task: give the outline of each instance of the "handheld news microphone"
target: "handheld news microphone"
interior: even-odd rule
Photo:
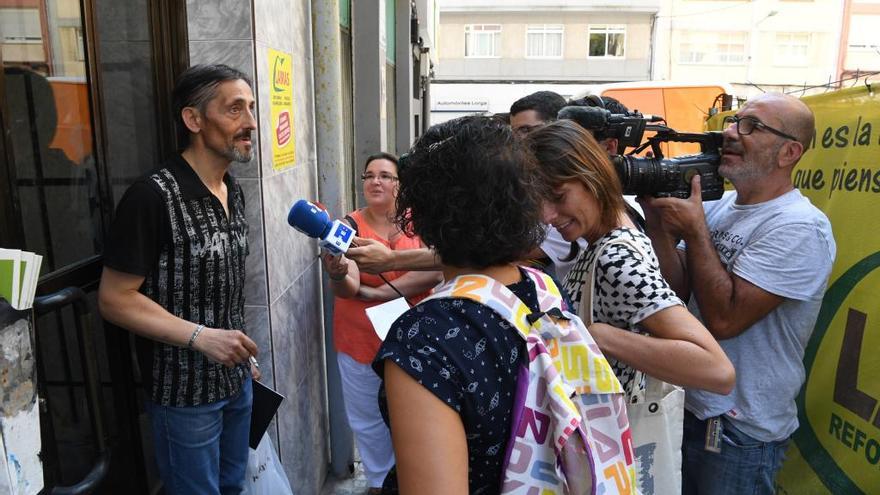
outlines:
[[[319,247],[323,248],[335,256],[344,254],[350,246],[354,236],[354,230],[338,220],[331,220],[326,210],[311,202],[301,199],[296,202],[290,209],[287,220],[290,226],[312,238],[318,239]]]

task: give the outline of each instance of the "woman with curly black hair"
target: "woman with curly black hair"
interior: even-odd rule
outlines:
[[[430,299],[404,313],[393,325],[372,366],[384,380],[379,400],[390,426],[397,464],[385,481],[385,492],[432,494],[499,492],[519,367],[527,357],[523,340],[514,328],[488,308],[468,299]],[[535,284],[515,263],[541,241],[544,230],[540,223],[539,197],[527,181],[528,169],[535,165],[531,154],[505,125],[488,117],[466,117],[432,127],[401,160],[396,219],[404,231],[416,234],[439,255],[447,282],[460,275],[481,274],[501,282],[535,312],[539,309]]]

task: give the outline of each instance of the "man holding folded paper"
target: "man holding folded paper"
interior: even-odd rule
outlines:
[[[435,271],[412,272],[390,271],[378,276],[359,271],[357,265],[343,255],[335,257],[325,253],[323,260],[335,295],[333,327],[334,345],[337,352],[347,416],[355,437],[371,492],[378,492],[387,473],[394,464],[394,459],[390,435],[379,411],[377,398],[380,380],[370,367],[381,342],[366,314],[366,309],[403,296],[413,305],[427,296],[431,288],[441,281],[440,273]],[[371,239],[391,250],[411,250],[425,247],[418,237],[409,237],[400,231],[394,222],[395,202],[398,178],[397,157],[387,153],[378,153],[367,158],[363,174],[363,192],[367,206],[346,216],[345,220],[362,238]]]
[[[104,318],[147,339],[152,351],[140,361],[148,392],[147,409],[151,418],[156,459],[166,494],[240,493],[245,479],[252,406],[252,377],[259,379],[258,370],[248,361],[258,353],[257,345],[244,333],[244,302],[245,260],[248,250],[243,190],[228,173],[231,162],[250,162],[253,153],[252,134],[255,128],[255,102],[249,78],[242,72],[224,65],[193,66],[180,76],[173,94],[178,135],[185,148],[159,168],[137,180],[122,197],[109,235],[99,293],[99,307]]]

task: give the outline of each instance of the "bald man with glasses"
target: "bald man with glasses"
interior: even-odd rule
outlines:
[[[766,94],[749,101],[733,116],[725,118],[720,173],[732,183],[736,192],[714,202],[701,202],[699,176],[694,177],[690,199],[640,198],[648,223],[648,231],[667,280],[716,338],[736,368],[737,383],[731,394],[723,395],[687,389],[682,461],[683,494],[773,494],[774,480],[793,432],[798,426],[795,398],[804,381],[803,354],[816,320],[836,252],[829,219],[793,186],[791,172],[811,142],[815,124],[812,112],[801,100],[781,94]]]

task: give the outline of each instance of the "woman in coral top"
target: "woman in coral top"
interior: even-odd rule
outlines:
[[[380,381],[370,366],[381,343],[366,315],[365,309],[399,297],[398,293],[377,275],[360,272],[354,262],[345,258],[325,255],[323,259],[335,297],[333,329],[347,417],[354,433],[371,493],[377,493],[388,471],[395,464],[390,436],[379,411],[377,397]],[[419,238],[405,236],[393,222],[398,182],[397,157],[387,153],[378,153],[367,158],[363,175],[363,192],[367,206],[353,212],[344,220],[357,230],[359,237],[380,241],[394,251],[425,247]],[[415,272],[393,271],[382,274],[414,305],[429,294],[431,288],[441,281],[441,273],[434,271]]]

